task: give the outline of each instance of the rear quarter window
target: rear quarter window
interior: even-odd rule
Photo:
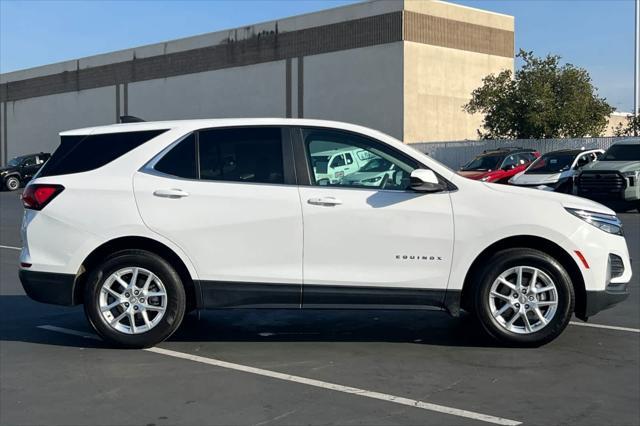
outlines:
[[[84,172],[99,168],[118,158],[137,147],[167,131],[167,129],[156,130],[73,136],[62,136],[60,145],[41,169],[39,177],[70,174]]]

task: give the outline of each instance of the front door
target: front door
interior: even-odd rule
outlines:
[[[21,173],[23,181],[25,182],[31,179],[39,169],[39,165],[37,163],[35,156],[31,156],[22,161],[21,168]]]
[[[453,220],[450,198],[447,192],[427,194],[412,191],[409,186],[410,173],[419,166],[415,160],[377,141],[349,132],[318,129],[302,129],[300,143],[309,163],[313,154],[319,151],[358,149],[366,151],[368,160],[361,168],[335,182],[316,178],[313,167],[309,167],[311,185],[299,187],[304,223],[304,270],[303,307],[316,307],[332,305],[356,307],[372,306],[399,307],[437,305],[442,303],[449,276],[453,246]],[[373,174],[366,172],[369,161],[389,165],[389,172]]]
[[[282,128],[274,127],[250,127],[205,130],[192,134],[177,144],[155,163],[135,175],[134,188],[141,216],[148,227],[181,247],[194,264],[200,280],[204,305],[208,307],[241,306],[299,307],[302,281],[302,217],[297,187],[289,175],[288,168],[293,166],[283,160]]]

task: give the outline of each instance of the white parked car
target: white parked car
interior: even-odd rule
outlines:
[[[319,151],[311,154],[311,162],[314,175],[321,184],[334,184],[341,180],[345,177],[357,171],[370,160],[370,153],[361,149],[350,147],[345,148],[340,145],[330,141],[318,141]],[[319,150],[328,147],[333,147],[333,149],[323,150]]]
[[[627,297],[631,266],[621,224],[614,212],[595,202],[563,194],[488,184],[463,178],[427,156],[378,131],[344,123],[298,119],[222,119],[121,124],[62,132],[61,145],[24,191],[23,247],[20,257],[20,278],[28,295],[38,301],[67,305],[83,304],[90,325],[110,344],[125,347],[149,347],[167,338],[178,328],[186,312],[195,309],[231,307],[272,308],[347,308],[422,309],[437,307],[457,317],[461,308],[474,314],[490,336],[510,345],[541,345],[557,337],[575,312],[583,320]],[[325,151],[327,139],[350,150],[362,150],[393,163],[398,179],[381,180],[379,186],[356,187],[338,182],[322,185],[310,162],[315,153]]]
[[[600,149],[585,150],[569,149],[550,152],[543,155],[530,164],[527,169],[519,173],[510,179],[509,183],[513,185],[535,188],[550,191],[562,192],[571,194],[575,192],[575,178],[583,167],[597,160],[604,154],[604,150]]]
[[[345,176],[341,179],[340,183],[344,185],[355,186],[369,186],[378,187],[384,184],[383,180],[393,179],[396,175],[396,166],[390,161],[381,157],[377,157],[370,160],[355,172]]]

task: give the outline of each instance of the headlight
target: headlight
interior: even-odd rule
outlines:
[[[372,183],[377,182],[383,178],[380,176],[376,176],[378,177],[370,178],[362,180],[362,182]]]
[[[624,177],[628,179],[629,183],[630,186],[634,186],[640,177],[640,171],[632,171],[628,172],[624,172],[622,173]]]
[[[617,216],[578,209],[570,208],[565,208],[568,212],[605,232],[617,235],[623,235],[623,230],[622,223]]]
[[[489,180],[490,178],[490,176],[485,176],[480,179],[481,182],[485,182]]]

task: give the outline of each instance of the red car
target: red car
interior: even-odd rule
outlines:
[[[462,167],[458,172],[458,174],[471,179],[485,182],[506,183],[512,177],[518,173],[526,169],[529,164],[540,156],[539,151],[519,148],[501,148],[494,150],[486,151]]]

